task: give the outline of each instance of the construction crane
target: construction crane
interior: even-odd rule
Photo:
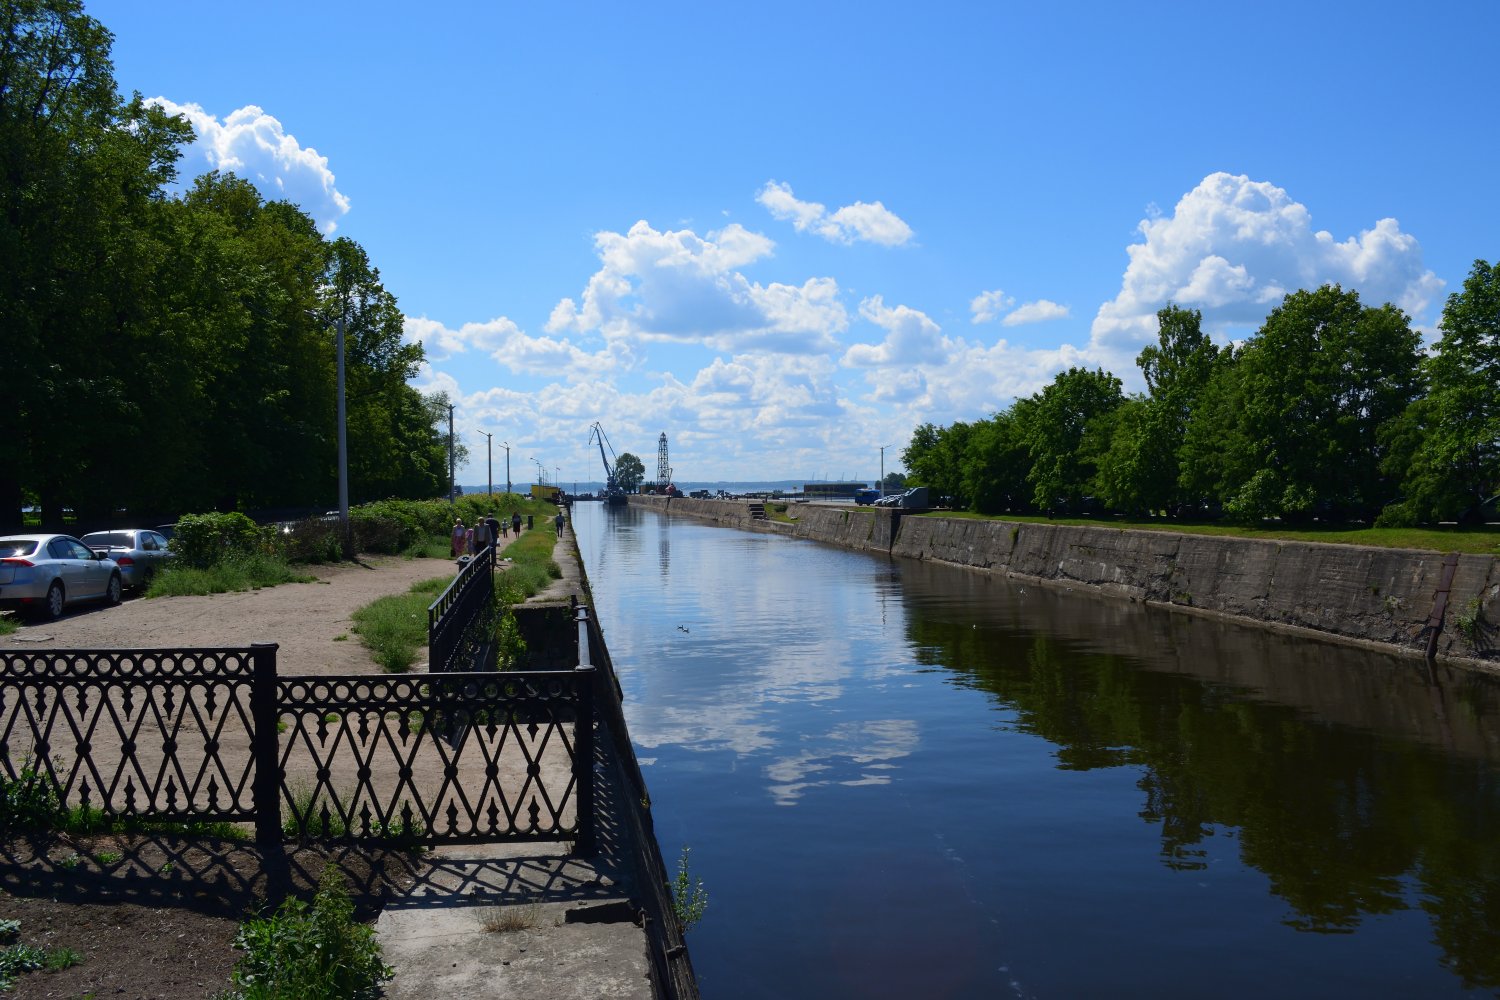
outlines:
[[[626,503],[625,491],[619,486],[614,468],[605,450],[607,446],[611,455],[615,452],[600,423],[596,421],[590,428],[590,444],[597,441],[605,473],[605,486],[603,498],[609,505],[622,505]],[[619,460],[616,455],[616,465]]]

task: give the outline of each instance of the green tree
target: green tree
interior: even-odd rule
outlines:
[[[1010,409],[973,424],[964,451],[961,467],[963,492],[973,510],[987,515],[1031,509],[1031,488],[1026,477],[1032,465],[1023,432],[1030,400],[1020,400]]]
[[[902,453],[902,461],[908,471],[908,484],[927,486],[937,495],[951,497],[955,507],[967,507],[969,502],[962,474],[963,458],[972,426],[963,422],[956,422],[949,427],[941,428],[926,422],[914,430],[912,440]]]
[[[1380,432],[1387,423],[1399,418],[1420,391],[1419,358],[1420,339],[1404,314],[1393,306],[1362,307],[1356,292],[1326,285],[1316,290],[1290,293],[1246,346],[1239,359],[1244,443],[1251,451],[1240,463],[1255,469],[1225,506],[1240,517],[1253,518],[1276,514],[1293,520],[1313,516],[1373,516],[1393,498],[1396,486],[1380,467],[1387,447]]]
[[[639,457],[629,452],[619,454],[614,467],[614,471],[617,484],[627,492],[634,492],[645,477],[645,465]]]
[[[902,473],[893,471],[886,474],[881,484],[886,493],[905,490],[907,477]]]
[[[1451,519],[1466,521],[1482,517],[1482,504],[1500,490],[1500,267],[1477,260],[1461,291],[1449,295],[1441,322],[1442,337],[1423,366],[1428,385],[1426,396],[1415,404],[1386,438],[1393,448],[1386,470],[1403,474],[1404,502],[1384,515],[1385,522],[1409,522]]]
[[[1028,479],[1032,487],[1032,504],[1041,510],[1053,510],[1059,502],[1077,504],[1096,472],[1094,457],[1084,450],[1084,437],[1090,423],[1108,415],[1123,402],[1120,380],[1108,372],[1071,368],[1031,398],[1023,433],[1031,462]]]
[[[65,502],[95,508],[108,504],[101,471],[119,463],[119,421],[131,411],[136,374],[128,365],[132,343],[127,328],[152,267],[151,216],[162,185],[173,178],[180,145],[192,134],[186,124],[135,98],[124,103],[117,94],[109,55],[110,33],[85,13],[80,0],[9,0],[0,6],[0,315],[8,364],[29,375],[10,386],[0,419],[0,529],[19,525],[22,491],[36,495],[48,524],[59,524]]]

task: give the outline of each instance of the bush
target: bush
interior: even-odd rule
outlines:
[[[272,916],[246,921],[236,939],[236,946],[245,951],[233,974],[233,990],[226,996],[234,1000],[373,1000],[381,994],[381,983],[391,978],[394,970],[385,965],[372,927],[353,921],[353,907],[344,878],[331,864],[324,869],[312,907],[295,898],[286,899]]]
[[[236,512],[187,515],[179,519],[171,543],[171,548],[180,564],[198,568],[207,568],[217,564],[230,554],[239,553],[247,554],[262,551],[266,546],[267,533],[246,515]]]
[[[366,509],[351,513],[351,525],[356,551],[392,554],[401,552],[415,544],[421,533],[415,525],[409,525],[396,516]]]
[[[49,777],[35,767],[31,758],[22,761],[18,776],[14,780],[0,775],[0,830],[46,829],[56,826],[63,814],[55,787]]]
[[[287,560],[294,562],[316,563],[337,562],[341,560],[343,555],[338,522],[320,517],[312,517],[293,522],[275,533],[276,546]]]

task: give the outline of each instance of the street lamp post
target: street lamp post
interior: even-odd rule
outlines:
[[[507,442],[502,442],[502,446],[506,452],[506,474],[507,478],[506,482],[507,488],[506,492],[508,496],[512,491],[510,475],[510,447]]]
[[[337,441],[339,521],[342,550],[345,558],[353,558],[352,536],[349,519],[347,462],[345,348],[346,320],[342,314],[333,321],[336,333]],[[315,319],[320,319],[319,313],[308,309],[306,315]]]
[[[492,498],[493,492],[492,461],[492,433],[488,432],[480,432],[484,433],[487,439],[487,496]]]
[[[880,471],[879,494],[882,499],[885,495],[884,490],[885,483],[884,460],[884,451],[891,445],[879,446],[880,452]]]
[[[455,460],[453,414],[456,404],[448,404],[449,431],[448,440],[449,462],[450,481],[449,490],[450,505],[456,504],[455,485]]]

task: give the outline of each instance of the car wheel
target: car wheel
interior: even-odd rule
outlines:
[[[122,599],[122,583],[120,575],[117,572],[111,575],[105,594],[107,603],[111,605],[118,605]]]
[[[54,581],[49,588],[44,603],[40,608],[39,617],[48,620],[56,620],[62,616],[65,605],[65,591],[61,581]]]

